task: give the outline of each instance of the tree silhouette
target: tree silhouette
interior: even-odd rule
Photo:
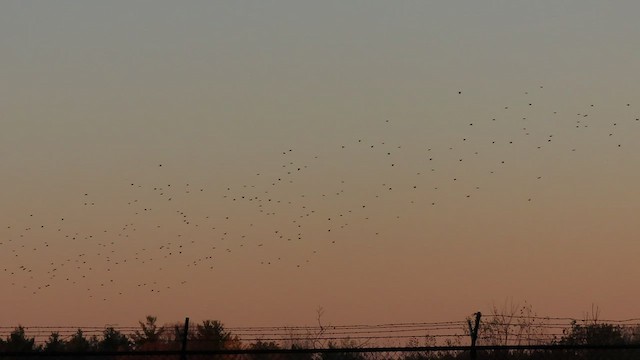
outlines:
[[[180,350],[181,348],[184,337],[184,324],[178,323],[172,323],[164,326],[165,329],[161,336],[160,341],[164,344],[164,348],[168,350]]]
[[[89,340],[85,338],[82,330],[78,329],[76,333],[72,335],[70,339],[66,343],[66,347],[65,345],[67,351],[76,352],[87,352],[96,349],[98,341],[95,336],[90,339]]]
[[[512,299],[507,299],[500,308],[494,303],[490,313],[482,318],[479,330],[479,344],[484,345],[532,345],[547,341],[548,344],[552,339],[544,334],[541,327],[544,323],[533,310],[531,305],[525,301],[524,304],[514,303]]]
[[[58,332],[53,332],[49,337],[45,343],[44,346],[43,350],[46,352],[60,352],[65,350],[66,348],[66,341],[63,340]]]
[[[134,343],[138,349],[147,350],[158,350],[161,344],[162,337],[166,330],[164,326],[158,327],[156,323],[158,318],[150,315],[146,317],[146,322],[139,322],[141,330],[136,330],[132,337]]]
[[[27,338],[23,327],[18,325],[10,334],[4,344],[4,351],[28,352],[38,350],[35,345],[35,338]]]
[[[620,326],[611,324],[604,323],[600,324],[596,323],[583,325],[578,323],[574,320],[572,323],[571,329],[561,339],[559,343],[569,345],[619,345],[629,343],[629,340]]]
[[[112,327],[109,327],[104,330],[103,334],[103,338],[99,341],[97,346],[98,350],[103,351],[123,351],[131,349],[131,343],[127,337],[127,336]]]
[[[192,337],[192,345],[190,349],[205,350],[240,349],[240,342],[238,338],[234,336],[229,332],[225,330],[223,325],[220,321],[214,320],[206,320],[196,326],[195,333]]]
[[[574,319],[571,329],[560,339],[559,343],[565,345],[619,345],[630,344],[632,339],[630,335],[625,333],[624,329],[618,325],[604,323],[578,324]],[[569,350],[565,352],[571,355],[580,357],[581,360],[610,360],[637,359],[637,353],[632,350],[609,350],[605,353],[597,351],[583,352],[573,350]]]

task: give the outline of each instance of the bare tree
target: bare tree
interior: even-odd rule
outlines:
[[[531,345],[550,342],[554,339],[544,333],[544,326],[546,320],[541,318],[533,311],[532,306],[525,301],[522,305],[509,298],[499,308],[495,303],[492,305],[491,312],[482,319],[479,331],[479,343],[486,345]]]

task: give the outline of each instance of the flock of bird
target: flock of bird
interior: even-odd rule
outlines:
[[[250,253],[264,267],[283,262],[296,269],[307,265],[322,254],[322,250],[353,238],[378,237],[393,242],[388,225],[408,213],[425,213],[454,202],[458,204],[491,194],[503,181],[528,163],[566,154],[589,156],[585,148],[597,146],[605,151],[624,151],[628,144],[621,135],[640,131],[640,121],[631,104],[620,103],[620,115],[613,118],[598,112],[599,104],[585,104],[581,112],[565,113],[529,100],[530,92],[543,92],[544,87],[522,93],[522,101],[502,107],[492,115],[468,120],[452,119],[452,135],[421,140],[415,133],[410,138],[391,130],[402,120],[380,120],[363,136],[357,134],[340,145],[320,149],[314,154],[297,150],[294,144],[278,153],[275,167],[259,169],[239,184],[200,184],[196,181],[170,182],[171,164],[159,162],[154,167],[155,184],[142,181],[124,181],[116,197],[87,190],[80,191],[75,202],[76,210],[71,216],[48,209],[36,209],[15,219],[7,219],[0,240],[0,277],[6,286],[39,295],[52,287],[71,287],[85,289],[88,297],[104,301],[130,291],[160,293],[185,284],[193,272],[226,270],[217,266],[218,260],[234,252]],[[535,203],[536,192],[543,191],[549,175],[542,167],[524,174],[528,179],[519,196],[512,199],[514,203]],[[298,248],[296,260],[281,249]],[[461,91],[455,96],[464,100],[465,93]]]

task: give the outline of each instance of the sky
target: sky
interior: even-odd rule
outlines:
[[[217,319],[233,326],[314,324],[320,306],[326,323],[343,324],[459,320],[509,299],[530,304],[539,315],[581,317],[596,303],[605,318],[621,319],[637,317],[638,239],[640,96],[640,30],[635,17],[640,7],[635,1],[450,1],[444,2],[334,1],[4,1],[0,2],[0,273],[2,287],[0,323],[7,325],[130,325],[150,314],[162,321]]]

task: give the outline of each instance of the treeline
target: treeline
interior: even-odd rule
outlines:
[[[574,346],[603,345],[640,345],[640,323],[632,323],[633,319],[621,321],[611,320],[601,320],[599,316],[600,310],[594,304],[589,312],[585,313],[584,319],[580,321],[574,319],[567,325],[562,324],[569,318],[551,318],[538,316],[526,301],[521,305],[509,300],[504,303],[501,308],[494,304],[489,314],[483,315],[479,328],[478,345],[485,345],[489,346],[498,345],[555,345]]]
[[[236,335],[227,330],[220,321],[209,320],[190,326],[186,334],[183,324],[177,324],[158,326],[156,317],[148,315],[144,321],[139,322],[139,328],[128,335],[113,327],[106,327],[100,335],[86,335],[81,328],[71,335],[62,336],[59,332],[52,332],[44,342],[37,343],[34,337],[29,337],[22,326],[17,327],[4,339],[0,339],[0,352],[19,352],[23,353],[44,352],[75,352],[166,351],[180,351],[186,335],[188,350],[204,351],[227,350],[331,349],[354,348],[373,345],[356,342],[345,337],[340,344],[330,340],[318,341],[318,334],[311,334],[308,340],[286,341],[279,342],[256,340],[249,342],[244,342]],[[589,323],[572,322],[560,337],[547,337],[543,343],[539,341],[544,326],[540,327],[530,321],[512,322],[518,317],[504,318],[493,317],[489,320],[482,322],[480,328],[481,345],[563,345],[567,346],[600,345],[630,346],[628,350],[617,350],[605,353],[601,350],[590,351],[600,359],[605,359],[612,355],[619,359],[632,357],[640,359],[640,349],[631,349],[640,345],[640,328],[594,321]],[[570,352],[565,351],[530,350],[526,351],[506,351],[481,352],[485,358],[531,359],[582,359],[588,352],[583,350]],[[284,357],[297,360],[380,360],[381,353],[346,352],[312,353]],[[399,352],[390,357],[396,360],[458,359],[462,351],[427,351],[425,352]],[[274,355],[253,353],[251,359],[269,360],[276,359]],[[407,346],[421,346],[433,344],[408,341]],[[446,345],[467,345],[464,341]],[[283,355],[276,358],[283,359]]]
[[[100,336],[94,335],[86,336],[81,328],[69,337],[65,338],[58,332],[52,332],[43,344],[37,344],[34,337],[28,337],[23,326],[18,326],[4,339],[0,339],[0,351],[21,352],[33,352],[37,351],[50,352],[105,352],[138,350],[143,351],[166,350],[180,350],[184,337],[184,329],[182,325],[162,326],[157,325],[157,317],[147,316],[145,321],[139,323],[141,327],[132,334],[126,334],[113,327],[106,327]],[[242,349],[243,345],[238,337],[227,331],[221,322],[212,320],[206,320],[190,328],[187,335],[189,350],[205,350]],[[276,348],[276,343],[264,343],[259,341],[249,345],[249,348]]]

